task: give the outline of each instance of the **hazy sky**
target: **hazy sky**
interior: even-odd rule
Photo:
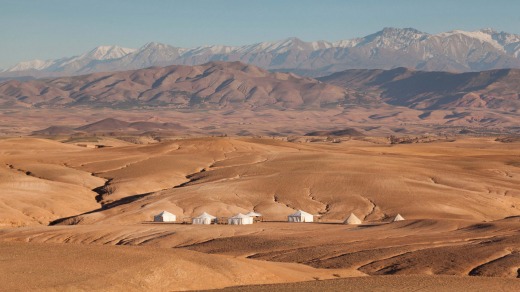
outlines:
[[[167,43],[175,46],[188,47],[211,44],[240,45],[295,36],[307,41],[316,40],[336,40],[353,38],[373,33],[385,27],[412,27],[425,32],[434,33],[456,29],[473,30],[489,27],[513,33],[520,34],[520,1],[516,0],[377,0],[320,0],[316,1],[298,0],[241,0],[170,1],[94,0],[0,0],[0,68],[6,68],[22,60],[55,58],[80,54],[99,45],[118,45],[135,48],[151,41]]]

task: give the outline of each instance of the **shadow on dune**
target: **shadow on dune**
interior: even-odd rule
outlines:
[[[70,225],[74,225],[82,221],[80,216],[94,213],[106,210],[122,205],[131,203],[140,199],[148,195],[153,194],[151,193],[139,194],[126,197],[119,200],[104,204],[100,208],[83,213],[67,217],[60,218],[49,223],[49,226],[57,225],[63,223]]]

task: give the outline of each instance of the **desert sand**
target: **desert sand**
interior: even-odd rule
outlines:
[[[110,137],[103,138],[108,147],[90,148],[79,146],[69,139],[46,139],[22,137],[0,139],[0,273],[5,291],[34,289],[49,290],[179,290],[212,289],[244,285],[275,284],[282,286],[249,286],[235,288],[258,290],[275,289],[340,290],[347,286],[363,291],[383,287],[389,290],[420,288],[427,291],[468,287],[472,290],[516,290],[519,284],[520,252],[520,142],[497,142],[496,137],[460,138],[448,141],[391,145],[381,139],[361,137],[339,143],[288,141],[241,137],[177,138],[151,144],[136,144]],[[265,221],[246,226],[217,225],[201,226],[180,223],[205,211],[220,218],[253,211],[263,213]],[[298,209],[314,214],[318,223],[286,223],[286,216]],[[152,216],[164,210],[177,214],[178,223],[152,223]],[[365,222],[361,226],[341,224],[351,212]],[[405,217],[405,221],[389,223],[398,212]]]
[[[245,286],[231,287],[219,290],[218,291],[302,291],[408,291],[483,291],[515,291],[520,289],[520,281],[509,281],[505,279],[487,278],[477,278],[444,276],[388,276],[366,277],[356,277],[341,279],[295,283]]]

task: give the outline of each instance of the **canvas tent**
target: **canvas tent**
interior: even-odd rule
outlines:
[[[251,217],[240,213],[228,219],[228,224],[231,225],[240,225],[253,224],[253,217]]]
[[[313,215],[303,211],[302,210],[298,210],[297,212],[288,216],[288,222],[313,222],[314,217]]]
[[[176,215],[173,214],[167,211],[163,211],[157,215],[154,216],[154,222],[172,222],[176,221]]]
[[[352,213],[351,213],[349,217],[344,221],[344,224],[354,225],[358,225],[363,223],[362,222],[357,216]]]
[[[397,214],[395,218],[394,217],[393,222],[406,220],[399,214]]]
[[[216,223],[216,217],[209,214],[205,212],[204,212],[200,215],[192,219],[192,224],[209,224]]]
[[[262,214],[254,212],[253,210],[252,212],[250,212],[244,215],[251,217],[262,217]]]

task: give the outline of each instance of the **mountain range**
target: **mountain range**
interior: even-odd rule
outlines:
[[[520,108],[520,69],[502,69],[474,72],[457,73],[417,71],[404,68],[397,68],[390,70],[375,69],[371,70],[361,69],[353,69],[335,73],[331,75],[319,78],[320,81],[357,91],[379,97],[381,101],[394,106],[402,106],[419,110],[433,110],[458,108],[489,109],[495,109],[511,113],[517,113]]]
[[[154,108],[158,107],[180,109],[218,109],[235,108],[254,109],[263,108],[286,109],[315,109],[346,106],[358,98],[349,89],[329,84],[307,77],[301,77],[291,73],[270,72],[255,66],[237,62],[212,62],[195,66],[176,65],[117,72],[95,73],[87,75],[49,79],[39,79],[28,81],[10,80],[0,84],[0,108],[45,108],[82,107],[139,108]]]
[[[297,110],[345,109],[355,106],[375,108],[381,105],[396,107],[404,107],[420,111],[447,110],[455,108],[474,109],[490,109],[515,114],[520,107],[520,69],[499,69],[486,71],[459,73],[419,71],[403,68],[389,70],[373,69],[351,69],[316,79],[308,77],[302,77],[291,73],[271,72],[256,66],[237,62],[224,62],[217,61],[195,66],[175,65],[117,72],[96,73],[80,76],[39,79],[28,81],[11,80],[0,83],[0,108],[66,108],[75,107],[132,109],[155,108],[168,108],[180,110],[209,110],[232,109],[255,110],[262,109]]]
[[[191,48],[182,48],[160,43],[149,43],[138,49],[131,49],[114,46],[101,46],[79,56],[44,61],[36,60],[22,62],[0,73],[0,79],[18,77],[54,77],[78,75],[99,72],[108,72],[140,69],[155,66],[182,65],[198,65],[213,61],[237,61],[258,66],[267,70],[291,72],[306,76],[318,77],[349,69],[389,69],[404,67],[425,71],[441,71],[462,72],[509,68],[520,68],[520,35],[486,29],[471,32],[458,30],[435,34],[430,34],[411,28],[386,28],[378,32],[364,37],[334,42],[323,41],[305,42],[295,37],[273,42],[264,42],[242,46],[230,46],[216,45]]]

